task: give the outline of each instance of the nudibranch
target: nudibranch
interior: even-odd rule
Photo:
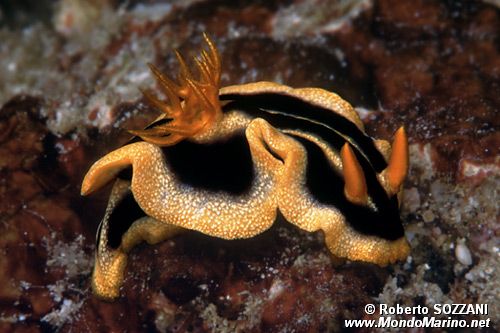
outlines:
[[[221,61],[213,42],[204,35],[208,48],[194,59],[199,75],[194,75],[181,55],[177,53],[180,69],[177,80],[173,80],[151,64],[151,70],[166,101],[149,90],[143,91],[145,102],[162,112],[161,116],[143,130],[131,131],[134,137],[128,144],[104,156],[91,167],[83,181],[81,193],[86,195],[115,180],[108,204],[97,234],[97,246],[92,281],[94,293],[105,299],[116,299],[123,280],[128,252],[142,240],[154,245],[186,229],[225,239],[249,238],[263,232],[273,224],[279,211],[287,221],[309,232],[323,230],[326,246],[335,257],[374,263],[382,266],[407,258],[409,247],[399,215],[399,197],[408,168],[408,145],[405,130],[401,128],[395,133],[392,146],[387,141],[371,139],[364,131],[363,124],[352,106],[334,93],[318,88],[294,88],[271,82],[258,82],[220,88]]]

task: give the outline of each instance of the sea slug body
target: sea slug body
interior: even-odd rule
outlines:
[[[177,81],[173,81],[154,66],[149,65],[161,91],[169,99],[167,103],[148,90],[143,92],[147,102],[163,114],[143,130],[130,131],[135,135],[130,143],[104,156],[93,165],[84,178],[81,191],[84,196],[114,180],[112,192],[98,231],[96,257],[92,280],[93,290],[100,298],[111,299],[118,298],[129,251],[139,242],[158,243],[188,228],[212,236],[227,239],[249,238],[263,232],[273,224],[279,211],[287,221],[306,231],[324,231],[326,245],[333,256],[385,265],[407,258],[409,247],[399,215],[399,196],[408,168],[408,143],[403,127],[395,133],[392,146],[386,141],[373,139],[365,134],[362,122],[351,105],[332,92],[316,88],[294,88],[270,82],[251,83],[220,88],[221,61],[214,44],[205,36],[208,46],[195,61],[199,74],[196,79],[179,53],[180,71]]]

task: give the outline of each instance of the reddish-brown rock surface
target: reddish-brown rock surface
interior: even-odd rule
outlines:
[[[431,306],[435,303],[488,303],[490,308],[491,328],[482,331],[493,331],[500,318],[498,236],[500,165],[500,54],[500,9],[482,2],[452,1],[352,1],[347,5],[301,1],[170,1],[92,2],[63,0],[43,11],[35,11],[9,1],[0,6],[0,77],[0,303],[0,332],[330,332],[342,330],[344,319],[375,319],[363,313],[364,305],[372,303]],[[93,262],[94,236],[107,199],[107,190],[87,198],[79,197],[80,182],[89,165],[106,152],[124,143],[128,135],[118,128],[139,128],[156,114],[142,104],[138,88],[154,85],[145,63],[153,62],[168,73],[175,73],[174,47],[189,56],[197,53],[205,30],[216,42],[223,59],[223,85],[270,79],[293,86],[316,86],[335,91],[358,108],[371,135],[387,139],[403,123],[410,135],[412,167],[407,181],[402,213],[413,252],[408,262],[385,268],[359,263],[336,264],[324,246],[321,233],[308,234],[280,221],[270,230],[251,240],[226,242],[189,231],[157,246],[140,245],[132,251],[120,299],[110,304],[92,296],[89,279]]]

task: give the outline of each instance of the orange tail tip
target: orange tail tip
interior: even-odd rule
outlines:
[[[344,192],[347,199],[355,204],[364,205],[368,202],[368,198],[367,187],[364,173],[358,161],[349,144],[347,143],[341,148],[341,156],[343,167],[344,181],[345,183],[344,188]]]
[[[392,150],[387,168],[385,170],[385,176],[387,183],[390,192],[394,194],[398,192],[407,174],[409,166],[409,160],[408,141],[406,133],[404,127],[400,127],[395,133],[392,147]]]
[[[176,52],[180,67],[177,83],[168,77],[153,65],[149,64],[150,69],[160,88],[168,99],[168,103],[159,99],[148,90],[143,91],[144,100],[153,107],[163,112],[165,118],[171,119],[170,123],[156,126],[143,130],[132,130],[131,133],[140,137],[145,141],[162,146],[172,145],[186,138],[194,136],[213,126],[220,118],[222,114],[218,96],[220,87],[221,65],[220,57],[214,44],[205,33],[204,40],[208,46],[208,51],[202,50],[201,55],[194,60],[200,76],[197,80],[189,69],[180,53]]]

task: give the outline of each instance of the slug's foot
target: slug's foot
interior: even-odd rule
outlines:
[[[119,296],[119,290],[123,280],[124,272],[127,262],[127,255],[123,252],[118,250],[106,252],[105,256],[102,254],[98,257],[96,257],[92,278],[92,287],[94,294],[103,299],[108,300],[113,300]]]
[[[121,249],[125,252],[130,251],[134,246],[143,241],[145,241],[149,244],[155,244],[165,240],[176,235],[185,229],[167,223],[161,222],[149,216],[146,216],[137,220],[133,223],[122,237],[121,244]]]
[[[405,236],[395,240],[388,240],[373,236],[364,235],[352,232],[347,226],[345,231],[340,233],[333,230],[325,230],[325,242],[329,250],[335,257],[344,258],[354,261],[361,261],[373,263],[381,266],[385,266],[407,258],[410,252],[410,248]]]

